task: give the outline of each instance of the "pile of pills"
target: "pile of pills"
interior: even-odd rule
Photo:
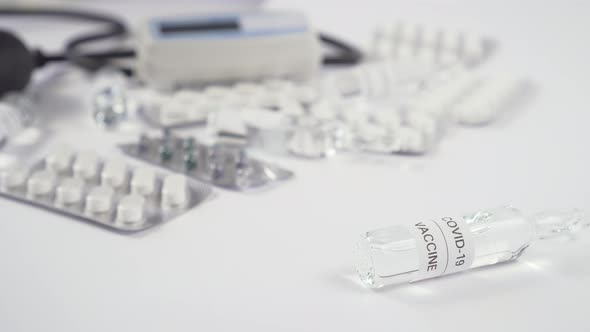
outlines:
[[[117,158],[103,160],[93,151],[73,151],[65,147],[56,148],[42,160],[29,168],[24,167],[0,172],[0,195],[88,221],[110,228],[122,231],[138,231],[143,230],[182,214],[202,202],[210,194],[210,189],[206,186],[188,182],[183,175],[172,175],[164,176],[155,172],[150,168],[140,167],[134,168],[126,164],[123,159]]]

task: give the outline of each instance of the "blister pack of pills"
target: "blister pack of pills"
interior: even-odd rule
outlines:
[[[445,116],[456,123],[466,126],[481,126],[491,123],[514,105],[527,98],[532,91],[532,85],[525,80],[509,76],[486,76],[464,73],[446,83],[427,91],[412,103],[411,108],[418,113],[426,113],[437,117]]]
[[[324,158],[342,152],[360,152],[386,154],[423,154],[429,151],[439,138],[442,130],[440,120],[426,113],[403,112],[392,105],[380,104],[363,98],[352,100],[325,100],[312,104],[303,115],[286,119],[278,112],[264,115],[264,112],[242,112],[242,114],[259,114],[254,119],[245,119],[250,145],[305,158]],[[275,121],[262,121],[270,118]]]
[[[209,186],[188,181],[185,176],[158,174],[148,167],[130,167],[122,158],[102,159],[93,151],[84,151],[74,152],[66,147],[53,150],[42,160],[29,167],[14,168],[0,172],[0,196],[22,202],[122,232],[137,232],[158,225],[186,212],[200,204],[211,194]]]
[[[490,57],[496,46],[493,40],[472,33],[434,27],[427,24],[400,22],[379,26],[374,33],[373,55],[378,58],[393,58],[399,60],[417,60],[422,63],[444,64],[457,61],[466,66],[472,66],[480,64]]]
[[[138,142],[120,145],[123,152],[130,156],[177,173],[181,173],[189,177],[228,189],[241,191],[268,186],[278,181],[289,179],[293,176],[293,172],[269,163],[250,157],[243,145],[231,143],[219,143],[208,145],[199,143],[192,137],[183,138],[168,134],[164,134],[160,137],[150,137],[142,134]]]
[[[153,125],[161,127],[174,127],[199,124],[206,122],[210,114],[223,110],[239,110],[244,108],[287,109],[314,101],[318,96],[317,88],[311,84],[306,84],[285,80],[270,80],[261,82],[239,82],[233,85],[224,86],[220,85],[213,85],[198,89],[187,90],[180,90],[173,93],[162,93],[148,89],[142,93],[137,93],[136,97],[142,106],[141,111],[143,118]]]

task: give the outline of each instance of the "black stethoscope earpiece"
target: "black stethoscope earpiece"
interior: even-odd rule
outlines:
[[[24,90],[31,78],[33,71],[36,67],[35,54],[27,48],[25,44],[12,32],[5,30],[0,30],[0,97],[8,92]]]

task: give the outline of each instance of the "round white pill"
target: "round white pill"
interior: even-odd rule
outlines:
[[[413,128],[407,127],[403,127],[397,132],[398,144],[398,148],[396,152],[402,153],[419,154],[427,153],[428,147],[427,141],[424,136],[421,132]]]
[[[464,38],[463,48],[463,52],[468,61],[476,61],[480,60],[485,55],[486,51],[486,44],[484,39],[477,35],[471,34],[467,34]]]
[[[322,100],[311,105],[310,109],[310,113],[315,117],[322,120],[331,120],[337,118],[337,109],[335,105],[330,101],[326,100]]]
[[[93,151],[80,151],[76,156],[73,168],[74,175],[83,179],[89,179],[95,177],[97,173],[98,169],[98,158],[97,154]]]
[[[233,86],[233,90],[238,94],[244,96],[260,94],[266,91],[266,90],[262,85],[254,83],[245,82],[241,82]]]
[[[263,83],[266,88],[271,92],[286,93],[290,93],[295,89],[295,85],[292,81],[281,79],[271,79],[269,80],[268,80]]]
[[[145,196],[151,195],[153,193],[155,185],[155,173],[151,169],[145,168],[137,168],[133,173],[131,184],[131,192],[137,194]]]
[[[305,114],[305,110],[301,104],[294,101],[287,101],[280,105],[279,109],[280,113],[285,114],[283,115],[295,116],[295,117],[304,115]]]
[[[113,159],[105,162],[101,175],[102,185],[108,185],[114,188],[117,188],[122,186],[125,180],[127,171],[127,167],[125,161],[122,159]]]
[[[122,197],[120,200],[117,207],[117,221],[123,223],[130,224],[134,224],[139,223],[143,220],[144,216],[144,208],[145,200],[142,196],[133,194]]]
[[[186,178],[181,175],[170,175],[165,178],[162,186],[161,197],[161,202],[163,206],[168,207],[173,207],[182,206],[186,202],[187,198],[187,185]]]
[[[415,24],[407,24],[404,29],[403,28],[402,34],[400,37],[404,42],[411,43],[416,43],[419,39],[422,32],[422,27],[418,24],[413,23]]]
[[[79,202],[81,200],[84,186],[84,184],[82,180],[75,178],[67,178],[62,180],[58,187],[56,191],[56,202],[59,204],[71,204]]]
[[[47,169],[59,172],[65,171],[70,165],[73,154],[69,148],[61,146],[57,148],[45,157],[45,164]]]
[[[221,86],[211,86],[204,89],[203,94],[206,97],[213,100],[221,100],[227,98],[230,94],[231,96],[232,92],[229,88]]]
[[[390,130],[393,130],[400,127],[402,122],[399,113],[395,110],[391,110],[383,109],[385,110],[380,110],[373,112],[369,115],[370,119],[373,122],[382,126]]]
[[[89,213],[103,213],[107,212],[111,209],[112,201],[114,193],[111,187],[104,186],[94,187],[87,195],[86,198],[86,211]]]
[[[446,30],[441,33],[440,39],[441,45],[439,46],[447,52],[454,52],[458,51],[464,37],[462,33],[456,31]]]
[[[437,43],[437,38],[438,40],[440,33],[441,35],[441,31],[437,29],[430,26],[424,26],[423,29],[421,42],[422,46],[430,47],[430,48],[434,47]]]
[[[192,121],[195,116],[194,108],[182,102],[172,99],[171,100],[163,104],[159,112],[159,118],[160,124],[165,126],[179,124],[185,122]]]
[[[300,85],[302,86],[298,86],[292,94],[292,97],[297,101],[304,104],[310,104],[317,100],[319,98],[319,94],[317,90],[317,89],[310,85]]]
[[[56,180],[56,176],[54,172],[50,170],[43,170],[35,172],[31,175],[27,183],[27,190],[28,194],[33,196],[38,195],[45,195],[50,193],[54,189]]]
[[[201,94],[195,91],[189,90],[180,90],[173,95],[172,98],[174,101],[182,104],[189,105],[198,104],[198,103],[202,102],[202,98],[203,98]]]
[[[283,93],[275,92],[266,92],[268,93],[263,93],[257,96],[253,97],[252,104],[259,107],[266,108],[276,109],[280,109],[282,105],[289,103],[297,102],[287,94]]]
[[[27,170],[16,169],[13,169],[0,172],[0,184],[3,188],[7,189],[20,187],[24,185],[26,181],[28,174]]]

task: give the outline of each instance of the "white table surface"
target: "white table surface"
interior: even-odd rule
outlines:
[[[518,262],[375,292],[360,287],[354,274],[352,249],[358,235],[364,231],[418,218],[512,204],[532,213],[546,208],[588,207],[590,181],[588,89],[590,85],[589,4],[584,1],[404,1],[277,1],[275,5],[305,8],[319,28],[365,44],[375,23],[399,18],[483,32],[500,41],[501,50],[488,65],[487,71],[501,70],[534,80],[539,90],[533,101],[503,121],[486,128],[453,130],[432,155],[421,157],[362,158],[343,156],[324,161],[276,159],[297,173],[296,179],[271,191],[247,195],[219,190],[216,198],[196,210],[142,236],[123,236],[63,217],[0,199],[0,331],[85,331],[437,331],[589,331],[588,304],[590,297],[590,232],[571,242],[535,243]],[[75,87],[63,83],[45,112],[56,112],[48,126],[57,133],[52,139],[109,152],[122,135],[106,134],[93,127],[87,112],[76,99]],[[0,25],[16,26],[33,43],[56,48],[67,28],[48,30],[43,20],[26,24],[3,20]],[[170,6],[168,12],[186,11],[184,6]]]

